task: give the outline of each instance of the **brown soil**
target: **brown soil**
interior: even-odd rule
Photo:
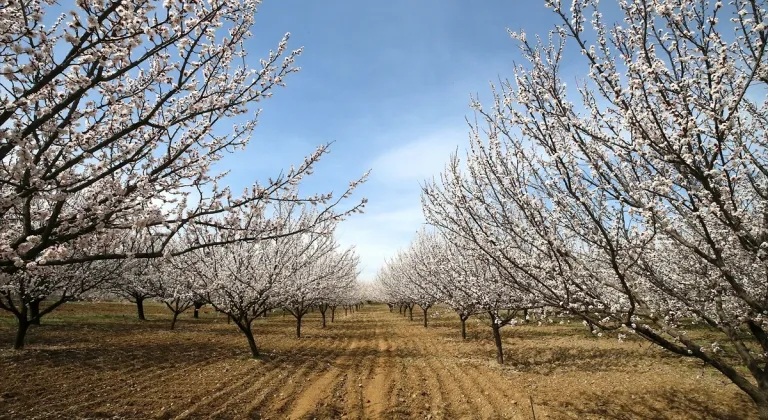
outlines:
[[[490,328],[481,321],[468,321],[469,340],[461,341],[458,318],[449,313],[433,316],[428,329],[380,306],[368,306],[346,317],[342,314],[325,329],[320,329],[319,313],[310,314],[304,321],[304,338],[295,339],[293,317],[276,314],[253,325],[264,356],[259,360],[250,360],[245,338],[223,318],[204,308],[199,320],[191,320],[191,312],[182,316],[175,331],[168,331],[170,315],[158,305],[147,305],[148,322],[134,321],[133,305],[118,303],[79,303],[66,305],[29,333],[27,350],[10,351],[15,326],[9,317],[0,318],[0,419],[146,419],[248,418],[253,419],[416,419],[533,419],[531,401],[538,419],[581,419],[585,418],[732,419],[756,418],[755,411],[746,397],[723,377],[695,360],[674,357],[643,342],[591,337],[580,324],[504,327],[505,366],[496,365]]]

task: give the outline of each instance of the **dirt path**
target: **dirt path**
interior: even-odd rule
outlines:
[[[434,314],[428,329],[381,306],[366,306],[360,311],[344,317],[343,312],[323,330],[316,313],[305,318],[303,339],[293,338],[294,319],[276,314],[253,325],[265,357],[259,360],[249,359],[244,339],[230,323],[208,311],[198,320],[183,318],[175,331],[167,331],[167,314],[158,306],[148,307],[151,322],[133,322],[131,305],[109,304],[72,304],[61,311],[61,316],[31,335],[29,348],[23,352],[0,350],[0,419],[62,419],[66,418],[245,419],[532,419],[531,398],[538,418],[663,418],[749,418],[755,415],[743,395],[716,374],[636,343],[619,344],[614,340],[595,340],[576,327],[528,326],[504,330],[508,363],[504,366],[495,365],[494,349],[487,326],[479,321],[469,324],[469,340],[460,340],[457,320],[450,313]],[[9,341],[14,330],[0,317],[0,340]]]

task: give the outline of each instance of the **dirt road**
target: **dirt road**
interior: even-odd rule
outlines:
[[[266,419],[402,419],[532,419],[532,405],[538,418],[727,418],[737,419],[754,417],[751,404],[719,375],[690,362],[657,351],[643,343],[618,343],[614,340],[590,338],[582,328],[555,326],[530,326],[505,329],[506,366],[496,366],[489,328],[479,321],[469,323],[469,340],[461,341],[457,322],[451,313],[436,314],[425,331],[418,319],[412,322],[382,306],[368,306],[348,317],[338,313],[336,322],[321,330],[316,313],[306,318],[303,339],[293,338],[293,318],[274,315],[253,326],[265,354],[261,360],[249,360],[245,339],[221,318],[208,311],[197,321],[185,314],[175,331],[167,331],[167,315],[160,306],[148,308],[149,322],[134,322],[130,304],[72,304],[30,334],[30,344],[24,352],[0,350],[0,418],[222,419],[237,418]],[[10,343],[13,331],[10,320],[0,318],[0,343]]]

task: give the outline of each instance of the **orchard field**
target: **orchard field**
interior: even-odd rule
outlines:
[[[357,312],[346,315],[338,308],[335,321],[322,330],[318,311],[307,314],[301,339],[295,338],[295,319],[278,311],[252,325],[263,353],[261,359],[251,359],[246,342],[235,326],[205,306],[197,320],[184,313],[173,331],[169,330],[170,315],[163,305],[147,304],[147,321],[135,321],[135,306],[128,303],[74,303],[65,305],[30,331],[24,352],[0,349],[0,418],[68,419],[72,418],[149,419],[249,418],[254,419],[397,419],[401,418],[438,419],[532,419],[531,400],[537,419],[629,418],[686,419],[756,419],[753,405],[735,385],[700,361],[674,356],[645,341],[592,337],[580,323],[514,326],[502,329],[506,364],[495,363],[495,348],[486,321],[472,318],[467,323],[468,340],[461,339],[457,316],[443,308],[434,308],[426,330],[414,311],[414,322],[383,305],[365,305]],[[0,342],[11,343],[16,329],[12,317],[0,317]]]
[[[299,2],[248,0],[0,0],[0,418],[13,419],[472,419],[768,419],[768,9],[765,0],[546,0],[507,2]]]

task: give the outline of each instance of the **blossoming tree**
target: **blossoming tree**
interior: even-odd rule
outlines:
[[[108,283],[121,276],[125,261],[113,260],[109,261],[92,261],[57,267],[36,266],[26,270],[22,270],[11,273],[0,273],[0,309],[11,313],[17,319],[17,331],[13,349],[21,349],[25,346],[27,333],[31,325],[39,324],[42,317],[50,313],[63,304],[74,300]]]
[[[768,419],[768,361],[766,273],[768,227],[766,221],[766,104],[756,98],[768,81],[766,10],[760,2],[736,0],[727,5],[701,0],[620,2],[624,20],[614,26],[604,20],[596,0],[574,1],[568,11],[557,0],[546,1],[561,21],[547,40],[530,40],[525,33],[511,33],[519,43],[525,63],[515,67],[514,79],[494,88],[494,99],[488,108],[473,100],[478,118],[472,125],[472,140],[464,171],[455,157],[439,182],[424,187],[424,200],[429,220],[467,240],[505,271],[508,286],[535,295],[543,303],[570,311],[600,329],[636,334],[677,355],[699,358],[726,376],[754,400],[761,418]],[[570,46],[583,55],[586,79],[571,89],[563,82],[562,65],[567,58],[573,66],[579,62],[569,57]],[[690,337],[685,333],[690,318],[722,333],[716,341]],[[724,357],[725,348],[736,357]]]
[[[259,2],[235,0],[208,2],[181,0],[72,1],[72,10],[60,16],[51,16],[51,2],[31,1],[9,3],[0,8],[0,53],[3,58],[0,72],[0,270],[3,274],[3,309],[21,308],[33,303],[21,281],[39,275],[18,273],[42,266],[52,267],[115,259],[143,259],[182,254],[202,248],[271,237],[279,228],[263,214],[272,200],[286,200],[318,207],[318,213],[330,219],[360,209],[360,204],[338,212],[337,206],[363,178],[353,183],[341,198],[325,193],[299,197],[296,187],[329,149],[323,144],[300,164],[265,182],[257,182],[238,195],[218,184],[225,174],[212,173],[210,166],[231,152],[245,149],[258,120],[257,105],[299,68],[294,64],[302,49],[288,50],[288,34],[258,63],[248,56],[247,46]],[[63,268],[61,276],[52,268],[44,270],[46,278],[56,277],[59,288],[47,292],[69,297],[79,281],[65,273],[71,268]],[[184,247],[170,245],[181,233],[204,230],[227,230],[227,235],[198,235]],[[114,245],[133,235],[162,238],[139,250]],[[69,277],[73,284],[60,283]]]
[[[30,262],[49,266],[105,259],[160,257],[166,252],[173,237],[194,221],[226,227],[226,215],[237,209],[275,199],[283,188],[298,184],[329,149],[323,144],[301,164],[264,183],[256,183],[240,195],[233,195],[229,188],[219,186],[222,174],[211,174],[211,165],[230,152],[243,149],[248,143],[259,113],[254,107],[299,68],[293,64],[301,49],[289,51],[287,34],[267,57],[255,63],[248,56],[247,45],[259,2],[236,0],[209,2],[182,0],[75,1],[73,10],[57,18],[49,15],[49,6],[38,0],[9,3],[0,9],[0,52],[3,58],[0,88],[0,230],[0,269],[9,273],[26,267]],[[58,252],[76,249],[104,249],[85,245],[110,242],[110,230],[150,229],[166,231],[166,240],[144,252],[128,254],[109,249],[94,253]],[[332,207],[330,193],[292,199]],[[252,228],[230,238],[234,241],[262,238],[264,232]],[[226,121],[236,121],[234,126],[222,128]],[[190,249],[173,249],[175,255]],[[199,242],[196,247],[213,245]]]
[[[296,337],[301,338],[302,319],[312,307],[320,307],[323,328],[326,324],[326,311],[330,302],[343,296],[345,292],[356,280],[358,260],[353,249],[340,250],[338,245],[333,236],[333,230],[336,226],[329,226],[324,232],[312,232],[301,235],[296,235],[294,244],[288,252],[291,254],[290,263],[286,265],[286,273],[279,286],[280,306],[296,318]]]

